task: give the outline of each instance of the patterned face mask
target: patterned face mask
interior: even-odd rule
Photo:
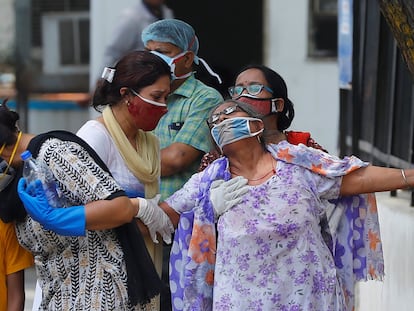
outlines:
[[[235,98],[239,101],[244,102],[254,107],[256,111],[265,116],[270,114],[273,113],[277,113],[278,111],[276,105],[278,98],[261,98],[254,95],[247,94],[243,94]]]
[[[214,126],[211,130],[211,134],[213,138],[216,143],[220,148],[222,150],[224,146],[229,144],[240,140],[246,138],[253,137],[263,132],[263,128],[256,132],[252,132],[250,128],[250,121],[258,121],[262,123],[262,120],[256,118],[248,117],[236,117],[234,118],[226,119],[220,123]]]

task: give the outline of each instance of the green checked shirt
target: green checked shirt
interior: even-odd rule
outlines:
[[[212,108],[222,102],[223,98],[219,92],[213,88],[206,85],[197,79],[192,75],[176,90],[170,95],[167,102],[168,108],[168,112],[160,120],[156,128],[153,132],[159,138],[161,149],[167,147],[175,142],[184,143],[204,152],[208,152],[211,148],[210,135],[206,120]],[[161,200],[164,200],[182,187],[187,180],[196,172],[200,164],[201,157],[189,166],[186,170],[171,176],[161,178],[160,192],[161,194]]]

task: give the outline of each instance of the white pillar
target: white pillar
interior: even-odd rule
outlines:
[[[121,11],[135,4],[137,0],[119,0],[115,1],[109,0],[91,0],[90,3],[90,81],[89,88],[92,93],[96,83],[96,82],[102,72],[102,61],[104,49],[112,35],[115,26],[119,18]],[[94,109],[90,109],[91,118],[95,118],[97,114]]]

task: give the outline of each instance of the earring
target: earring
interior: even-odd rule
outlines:
[[[130,104],[129,100],[126,100],[126,104],[128,108],[130,105]]]
[[[259,143],[260,145],[262,142],[261,137],[262,136],[258,135],[256,136]]]

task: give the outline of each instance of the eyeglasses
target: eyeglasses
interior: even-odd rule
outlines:
[[[216,124],[220,117],[220,115],[229,115],[236,111],[240,111],[238,105],[233,105],[235,106],[230,106],[217,113],[213,114],[208,118],[207,123],[209,127],[210,127]]]
[[[256,95],[258,94],[264,89],[273,94],[273,90],[267,86],[266,86],[262,84],[259,84],[255,83],[257,84],[252,84],[245,86],[240,85],[228,87],[228,91],[231,97],[239,96],[244,92],[242,91],[247,90],[248,94],[252,95]]]

